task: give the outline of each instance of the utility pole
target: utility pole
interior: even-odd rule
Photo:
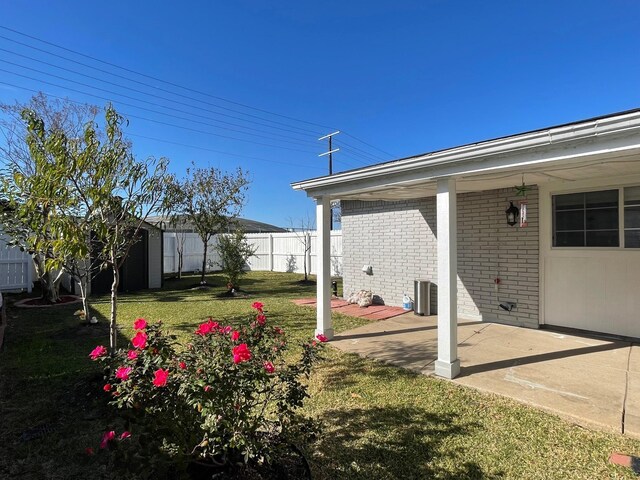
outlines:
[[[332,137],[340,133],[340,130],[321,137],[317,140],[321,141],[328,138],[328,151],[317,156],[321,157],[327,155],[329,159],[328,165],[329,171],[329,175],[333,174],[332,154],[339,151],[339,148],[333,149],[332,146]],[[333,230],[333,210],[331,207],[330,212],[330,230]]]

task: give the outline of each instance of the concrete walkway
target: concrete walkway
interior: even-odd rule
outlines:
[[[458,329],[459,355],[461,362],[461,374],[453,382],[481,390],[507,396],[562,416],[581,425],[625,433],[640,437],[640,346],[628,342],[565,334],[544,330],[534,330],[489,323],[459,320]],[[338,335],[330,344],[344,351],[354,353],[429,375],[433,374],[437,351],[437,316],[420,317],[410,313],[383,321],[374,322]]]

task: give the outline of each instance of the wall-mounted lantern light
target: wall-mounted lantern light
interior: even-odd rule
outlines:
[[[520,213],[519,209],[510,201],[510,206],[505,211],[506,216],[508,225],[513,226],[517,224],[515,223],[518,223],[519,212]]]
[[[366,273],[367,275],[371,275],[373,274],[373,270],[371,265],[364,265],[362,269],[362,271]]]

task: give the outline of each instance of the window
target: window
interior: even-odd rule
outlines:
[[[553,247],[616,247],[620,246],[619,223],[619,190],[611,190],[557,195],[553,196]],[[640,206],[640,191],[638,191],[638,206]],[[633,233],[640,235],[640,224],[639,222],[638,231]],[[640,223],[640,208],[638,208],[638,220]]]
[[[620,247],[623,239],[625,248],[640,248],[640,186],[634,186],[611,190],[553,195],[553,247]]]

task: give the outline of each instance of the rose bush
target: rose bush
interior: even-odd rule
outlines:
[[[310,420],[302,417],[298,412],[308,394],[305,378],[309,376],[314,361],[319,358],[323,336],[303,344],[301,356],[297,362],[285,362],[288,343],[284,331],[267,320],[262,303],[256,302],[252,305],[256,312],[242,323],[233,327],[210,319],[199,325],[186,345],[177,345],[174,337],[163,332],[161,323],[151,324],[138,318],[133,325],[136,331],[129,348],[120,350],[112,357],[107,356],[105,348],[98,346],[89,355],[91,359],[105,364],[107,381],[103,388],[113,405],[122,411],[127,423],[127,442],[135,450],[135,444],[145,451],[145,455],[138,453],[138,463],[145,459],[157,466],[160,457],[179,467],[185,467],[191,459],[221,465],[269,464],[291,446],[308,440],[316,430]],[[114,438],[103,441],[103,445],[115,445]]]

